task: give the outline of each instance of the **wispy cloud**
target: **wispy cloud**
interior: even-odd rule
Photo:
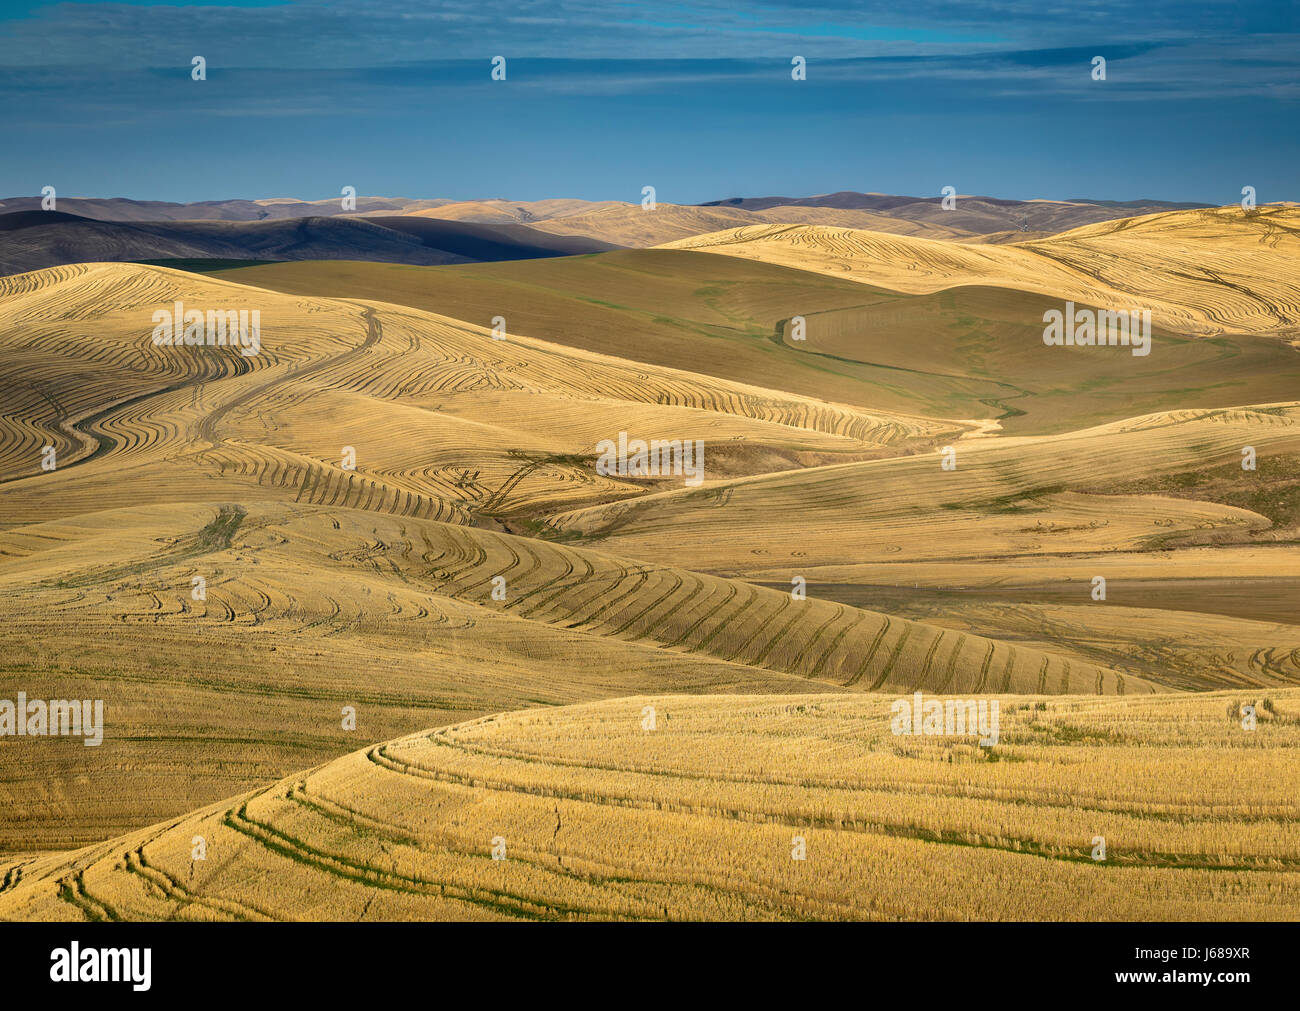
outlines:
[[[1295,138],[1284,130],[1252,135],[1245,127],[1253,116],[1295,123],[1300,95],[1300,35],[1293,3],[1088,0],[1044,10],[1040,0],[764,3],[610,3],[594,0],[315,0],[239,5],[20,2],[0,8],[0,131],[8,142],[0,183],[25,193],[36,179],[72,177],[105,187],[122,178],[134,187],[242,185],[254,193],[338,191],[337,172],[383,178],[368,189],[419,195],[477,195],[489,179],[498,193],[546,195],[546,186],[593,196],[634,196],[647,172],[671,173],[701,199],[774,189],[809,192],[851,187],[927,191],[931,172],[968,190],[1000,191],[965,180],[977,171],[1026,195],[1067,194],[1100,177],[1110,184],[1092,195],[1157,195],[1212,201],[1245,173],[1296,196]],[[1129,162],[1077,147],[1035,148],[1033,138],[1074,130],[1093,136],[1128,131]],[[1204,150],[1195,166],[1159,151],[1185,123],[1207,136],[1233,139]],[[508,58],[508,82],[490,81],[490,59]],[[791,56],[807,57],[807,81],[791,82]],[[1109,61],[1104,84],[1089,76],[1095,54]],[[207,81],[189,79],[194,55],[207,59]],[[1137,142],[1153,182],[1138,187]]]

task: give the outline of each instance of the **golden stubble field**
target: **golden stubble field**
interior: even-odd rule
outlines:
[[[887,696],[834,694],[743,697],[647,696],[493,716],[370,746],[267,787],[75,853],[29,858],[6,867],[0,913],[15,918],[164,919],[737,919],[1270,920],[1300,916],[1300,864],[1293,754],[1300,743],[1300,690],[1117,698],[1002,696],[1000,742],[984,749],[974,739],[895,735]],[[1243,704],[1257,704],[1258,724],[1248,732],[1235,714]]]
[[[0,697],[103,699],[104,743],[54,737],[0,740],[0,917],[15,918],[1267,919],[1296,917],[1295,760],[1300,711],[1299,402],[1286,394],[1298,324],[1293,209],[1266,208],[1244,223],[1225,210],[1131,218],[1019,244],[981,246],[808,225],[693,237],[669,249],[444,274],[419,305],[400,303],[424,275],[355,269],[345,299],[328,294],[339,273],[309,264],[236,273],[292,280],[292,292],[142,265],[84,263],[0,280]],[[1023,321],[1047,297],[1150,305],[1166,332],[1133,376],[1101,356],[1128,350],[1045,348]],[[151,344],[152,311],[175,304],[261,311],[261,353]],[[893,735],[889,704],[914,693],[1000,702],[1000,741]],[[597,444],[622,432],[707,446],[703,484],[596,473]],[[514,331],[495,341],[489,313],[498,284],[521,307],[534,289],[556,340]],[[780,297],[803,279],[830,322],[807,349],[791,347]],[[908,303],[909,351],[860,328],[896,301],[953,293],[957,302]],[[565,310],[587,297],[613,336],[558,335]],[[772,265],[707,271],[713,252]],[[998,392],[1002,367],[1014,369],[1016,409]],[[690,369],[695,339],[708,346],[709,368]],[[821,368],[843,397],[813,395]],[[585,276],[620,299],[583,296]]]
[[[1050,237],[1003,245],[975,245],[817,225],[753,225],[676,240],[665,245],[788,265],[908,292],[929,292],[965,284],[988,284],[1119,309],[1135,305],[1152,311],[1155,320],[1180,332],[1203,334],[1282,332],[1299,337],[1294,267],[1300,206],[1272,204],[1249,211],[1233,205],[1196,211],[1171,211],[1083,226]]]

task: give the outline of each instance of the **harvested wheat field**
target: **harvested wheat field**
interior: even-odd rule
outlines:
[[[218,278],[301,296],[389,302],[485,324],[500,313],[517,332],[569,347],[706,375],[875,411],[951,419],[982,419],[986,429],[1009,435],[1064,434],[1149,413],[1293,401],[1300,383],[1294,311],[1296,246],[1288,233],[1269,234],[1267,223],[1233,214],[1184,211],[1072,232],[1008,253],[933,241],[923,248],[952,268],[926,285],[913,286],[919,255],[893,236],[864,232],[844,233],[865,247],[884,242],[881,253],[847,263],[853,270],[820,270],[816,254],[823,232],[809,232],[808,245],[779,246],[767,241],[670,247],[518,262],[429,267],[315,260],[213,271]],[[1091,311],[1164,304],[1169,314],[1153,313],[1150,354],[1099,348],[1045,348],[1042,338],[1045,312],[1062,310],[1067,297]],[[1240,307],[1241,320],[1226,321],[1210,336],[1199,301]],[[1114,247],[1105,227],[1142,236]],[[1233,250],[1221,279],[1209,277],[1225,250]],[[1286,220],[1296,209],[1282,207],[1275,216]],[[1134,290],[1116,273],[1122,263]],[[1255,296],[1258,276],[1269,292]],[[990,274],[988,256],[1002,265]]]
[[[597,442],[624,429],[646,437],[708,439],[722,472],[745,473],[792,454],[861,458],[895,452],[968,430],[972,424],[870,411],[562,348],[520,335],[494,341],[488,328],[406,308],[345,300],[290,297],[157,267],[100,264],[65,267],[0,279],[0,345],[5,351],[0,380],[18,396],[6,403],[0,477],[9,496],[4,522],[23,522],[138,501],[207,500],[218,494],[356,507],[399,515],[469,523],[470,514],[512,516],[634,493],[629,485],[597,475],[591,466]],[[151,312],[178,302],[261,312],[261,352],[250,357],[231,347],[181,348],[153,345]],[[42,471],[44,445],[56,449],[57,470]],[[43,378],[38,385],[21,381],[36,369]]]
[[[582,236],[623,246],[644,247],[724,229],[768,222],[791,222],[829,225],[943,239],[975,238],[976,232],[933,220],[914,221],[864,209],[823,206],[778,205],[752,210],[746,208],[658,203],[652,208],[615,201],[548,200],[524,202],[498,200],[457,202],[410,212],[410,216],[466,221],[525,224],[553,234]]]
[[[22,527],[0,535],[1,697],[96,698],[105,702],[104,742],[92,749],[43,738],[28,745],[52,770],[35,784],[17,755],[0,751],[0,797],[8,816],[0,826],[0,845],[73,846],[176,814],[348,750],[358,737],[377,739],[446,721],[532,705],[546,706],[653,691],[729,693],[892,690],[1142,693],[1164,690],[1161,682],[1086,661],[827,601],[795,601],[774,589],[473,527],[316,505],[264,503],[134,507]],[[355,726],[343,727],[343,707],[354,710]]]
[[[814,225],[755,225],[677,240],[665,245],[789,265],[907,292],[931,292],[965,284],[994,284],[1105,307],[1150,309],[1156,324],[1195,334],[1258,333],[1285,327],[1294,337],[1300,327],[1300,301],[1296,300],[1295,263],[1300,244],[1300,207],[1266,206],[1247,212],[1237,205],[1209,210],[1167,212],[1088,225],[1042,239],[1005,245],[972,245]]]
[[[690,567],[769,576],[845,569],[859,563],[969,560],[983,562],[1002,558],[1127,551],[1189,544],[1293,539],[1289,523],[1280,533],[1268,517],[1249,509],[1197,497],[1098,491],[1144,472],[1149,483],[1164,475],[1239,462],[1245,445],[1267,458],[1300,450],[1300,404],[1293,402],[1220,410],[1164,412],[1058,436],[967,439],[932,452],[731,480],[709,488],[668,490],[624,502],[588,507],[554,516],[553,525],[633,556],[652,557],[667,551]],[[1254,483],[1253,473],[1237,468],[1238,487]]]
[[[939,919],[1294,919],[1300,912],[1299,807],[1291,776],[1300,739],[1300,691],[1119,699],[1001,697],[1001,739],[988,749],[971,737],[895,736],[889,696],[804,695],[721,698],[648,695],[550,710],[502,714],[370,746],[271,786],[71,854],[28,858],[5,866],[0,914],[27,919]],[[1244,732],[1235,713],[1246,702],[1258,705],[1258,729]]]
[[[750,225],[646,250],[448,267],[310,261],[198,273],[141,264],[77,263],[0,280],[0,700],[99,700],[98,741],[37,732],[0,741],[0,919],[1289,919],[1300,915],[1293,760],[1300,733],[1300,409],[1294,208],[1170,212],[1093,224],[1039,240],[984,245],[810,225]],[[1041,312],[1062,300],[1149,307],[1157,321],[1152,355],[1044,346]],[[425,216],[513,221],[648,242],[636,204],[474,201],[439,206]],[[890,705],[915,693],[1001,708],[993,733],[895,734]],[[257,347],[154,342],[154,314],[175,307],[258,314]],[[628,438],[698,449],[695,471],[607,466]],[[660,225],[688,229],[783,211],[777,206],[658,208]]]

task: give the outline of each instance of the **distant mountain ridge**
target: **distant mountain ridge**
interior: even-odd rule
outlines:
[[[215,220],[249,221],[316,216],[392,214],[416,214],[492,223],[523,223],[569,216],[617,206],[621,201],[557,198],[529,201],[490,198],[462,201],[445,198],[416,198],[356,196],[354,209],[344,211],[341,198],[311,201],[293,198],[237,199],[192,202],[144,201],[121,197],[109,198],[58,197],[59,209],[87,218],[118,221]],[[685,206],[737,208],[756,211],[781,206],[889,211],[915,204],[940,205],[942,196],[924,197],[853,191],[838,192],[800,197],[731,197]],[[1145,214],[1159,210],[1205,208],[1212,204],[1141,199],[1123,201],[1083,198],[1060,200],[1020,199],[958,195],[959,202],[971,201],[998,207],[1017,207],[1040,204],[1122,208]],[[41,196],[12,196],[0,201],[0,213],[41,209]]]
[[[308,201],[286,198],[175,203],[117,198],[59,198],[56,211],[42,211],[40,197],[9,198],[0,203],[0,272],[8,274],[78,262],[188,260],[350,260],[427,265],[525,259],[601,252],[619,248],[647,248],[732,228],[779,225],[812,225],[972,244],[1001,244],[1042,238],[1076,228],[1140,215],[1210,206],[1154,200],[1100,201],[1021,200],[959,195],[945,208],[943,198],[842,191],[803,197],[735,197],[693,205],[658,201],[651,210],[640,203],[557,198],[534,201],[419,199],[358,196],[345,213],[341,199]]]
[[[112,221],[182,221],[205,220],[253,221],[308,217],[326,217],[346,214],[406,213],[451,203],[449,199],[421,199],[362,197],[356,198],[355,211],[344,211],[341,198],[316,201],[307,201],[291,198],[275,198],[260,200],[239,199],[180,203],[161,201],[139,201],[127,198],[99,198],[57,197],[57,209],[95,220]],[[0,213],[41,209],[42,198],[38,196],[17,196],[0,200]]]
[[[943,207],[943,196],[921,197],[844,191],[802,198],[780,197],[737,197],[704,205],[761,213],[767,221],[775,223],[777,215],[789,208],[789,223],[840,224],[846,227],[861,227],[849,221],[800,221],[794,208],[830,208],[841,211],[874,212],[897,220],[970,233],[966,241],[1001,242],[1022,233],[1024,238],[1041,237],[1089,224],[1170,210],[1203,209],[1212,205],[1141,199],[1123,202],[1091,200],[1021,200],[958,194],[951,208]],[[904,232],[898,229],[878,228],[882,231]]]
[[[86,218],[63,211],[22,210],[0,216],[0,273],[13,274],[73,263],[176,260],[353,260],[425,265],[525,259],[599,252],[618,247],[580,236],[556,235],[519,225],[507,226],[395,216],[300,217],[252,221],[203,220],[111,221]]]

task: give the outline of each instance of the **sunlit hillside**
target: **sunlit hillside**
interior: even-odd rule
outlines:
[[[1300,915],[1293,754],[1300,741],[1300,693],[1293,690],[1139,699],[1000,697],[998,743],[981,747],[976,734],[952,737],[896,735],[889,696],[800,695],[735,698],[646,695],[553,710],[508,713],[372,745],[270,786],[71,854],[1,861],[0,915],[10,918],[83,920],[488,919],[798,920],[802,919],[1181,920],[1293,919]],[[1258,704],[1258,728],[1243,731],[1234,715],[1243,703]]]
[[[1150,308],[1156,324],[1181,332],[1207,334],[1261,333],[1280,330],[1300,337],[1300,302],[1296,296],[1295,263],[1300,247],[1300,207],[1264,206],[1251,211],[1231,206],[1212,210],[1174,211],[1084,226],[1048,238],[1010,245],[969,245],[816,226],[788,225],[753,226],[671,242],[671,248],[696,249],[849,277],[854,280],[911,293],[931,292],[967,284],[986,284],[1050,294],[1058,298],[1115,309]]]

